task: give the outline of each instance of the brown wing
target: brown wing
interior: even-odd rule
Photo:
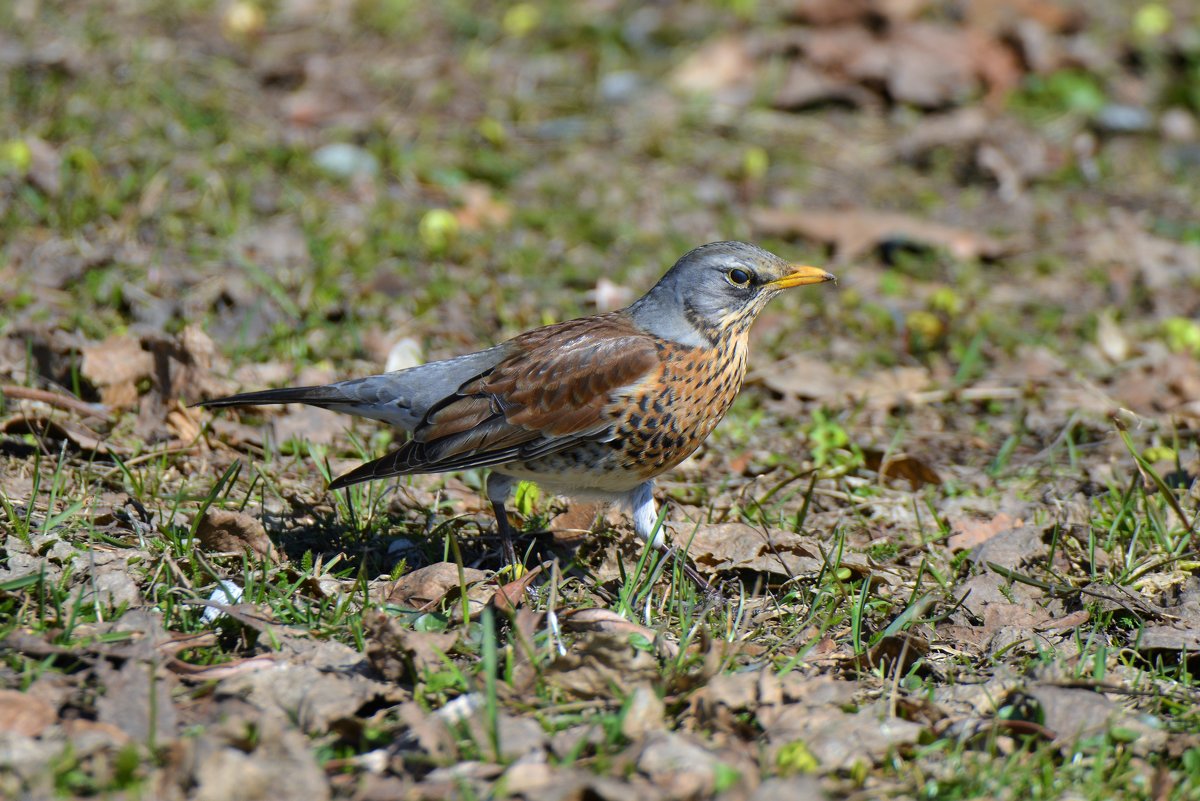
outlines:
[[[606,438],[614,423],[609,407],[622,390],[658,373],[660,364],[658,341],[636,328],[620,313],[575,320],[531,331],[511,340],[512,354],[488,371],[462,385],[457,392],[431,408],[422,422],[415,427],[411,440],[389,455],[364,465],[333,481],[331,489],[386,476],[471,468],[529,459],[568,448],[584,440]]]

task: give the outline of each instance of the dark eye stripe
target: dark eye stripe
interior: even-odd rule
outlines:
[[[751,281],[751,276],[746,271],[739,269],[732,269],[726,274],[731,283],[738,286],[746,286]]]

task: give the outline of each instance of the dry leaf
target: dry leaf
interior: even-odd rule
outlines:
[[[925,485],[939,485],[943,482],[937,472],[922,460],[902,453],[889,454],[873,449],[865,449],[863,453],[867,469],[876,471],[886,480],[903,479],[908,481],[911,489],[915,491]]]
[[[30,162],[27,177],[30,183],[44,193],[52,197],[57,197],[62,191],[62,155],[53,145],[38,137],[32,135],[24,140],[29,150]]]
[[[621,720],[621,733],[628,740],[637,741],[653,731],[661,730],[664,726],[665,704],[649,683],[637,686],[626,702],[624,715]]]
[[[958,28],[927,22],[916,22],[898,26],[892,31],[887,45],[888,57],[883,74],[873,73],[855,77],[886,81],[888,94],[894,102],[905,103],[924,108],[937,108],[966,101],[979,86],[978,59],[993,41],[982,37],[974,37]]]
[[[547,562],[525,572],[520,578],[501,586],[497,587],[490,600],[500,611],[510,612],[516,609],[525,598],[527,590],[533,581],[553,563]]]
[[[849,659],[848,663],[860,670],[881,670],[885,673],[905,675],[915,663],[929,653],[930,644],[928,640],[911,632],[901,633],[884,637],[877,643],[864,652]]]
[[[1160,625],[1145,627],[1136,638],[1133,645],[1139,651],[1151,653],[1169,653],[1194,655],[1200,652],[1200,629],[1194,628],[1183,628]]]
[[[1043,530],[1037,526],[1025,524],[1018,520],[1011,526],[997,532],[972,549],[970,556],[972,562],[976,564],[995,564],[1003,568],[1016,569],[1042,558],[1047,552],[1047,547],[1043,539]]]
[[[744,571],[763,575],[773,582],[785,581],[801,576],[813,575],[821,571],[826,564],[817,539],[783,530],[771,529],[763,530],[741,522],[699,526],[688,547],[688,554],[700,572],[711,575]],[[879,571],[864,555],[845,552],[838,566],[850,569],[859,576],[871,575],[873,579],[891,583],[895,580],[892,575]]]
[[[602,608],[586,608],[562,611],[558,614],[564,631],[600,632],[627,636],[636,634],[655,644],[657,653],[671,659],[678,655],[678,644],[665,639],[652,629],[624,618],[615,612]]]
[[[837,103],[858,107],[871,105],[874,95],[856,83],[832,77],[802,62],[792,62],[772,102],[776,108],[791,111],[800,111],[824,104]]]
[[[366,656],[373,669],[390,682],[414,682],[420,679],[426,671],[443,667],[448,654],[457,642],[457,632],[419,632],[406,628],[393,616],[376,610],[363,620],[367,642]]]
[[[0,432],[7,434],[31,433],[39,437],[60,441],[66,440],[83,451],[99,453],[113,453],[124,455],[129,453],[128,448],[115,445],[91,429],[76,420],[68,419],[60,415],[17,414],[0,423]]]
[[[828,26],[854,22],[866,24],[881,17],[891,21],[898,21],[915,18],[928,6],[930,0],[795,0],[791,3],[790,16],[798,21],[817,26]]]
[[[501,227],[507,224],[512,214],[511,206],[505,202],[494,198],[488,185],[476,182],[468,182],[458,190],[462,206],[453,213],[462,230],[477,230],[484,227]]]
[[[912,132],[900,138],[893,147],[893,152],[900,158],[907,160],[921,159],[936,148],[973,145],[982,140],[995,123],[992,117],[980,107],[968,106],[945,114],[927,115],[920,120]]]
[[[16,690],[0,689],[0,732],[17,734],[27,737],[39,737],[43,731],[57,720],[57,714],[54,708],[40,698]]]
[[[440,562],[413,571],[403,576],[394,583],[387,593],[386,602],[418,609],[424,609],[437,605],[452,591],[459,590],[459,568],[454,562]],[[488,579],[490,574],[483,570],[463,567],[463,580],[468,586]]]
[[[1096,343],[1100,351],[1109,362],[1116,364],[1123,362],[1129,356],[1131,349],[1131,344],[1116,319],[1115,312],[1112,308],[1106,308],[1097,316]]]
[[[236,553],[245,552],[253,556],[265,559],[270,562],[278,561],[279,555],[261,523],[256,518],[242,512],[210,508],[206,512],[197,529],[197,538],[206,550],[222,553]]]
[[[616,694],[628,694],[638,684],[654,684],[659,678],[658,661],[649,653],[630,644],[629,634],[624,632],[595,631],[586,633],[575,642],[567,654],[557,657],[545,670],[545,679],[547,683],[573,696],[580,698],[609,698]]]
[[[97,721],[115,726],[138,743],[167,742],[175,737],[178,711],[172,700],[172,693],[179,680],[156,660],[129,659],[119,668],[113,668],[107,660],[99,660],[94,667],[98,684],[105,689],[96,702]]]
[[[983,544],[999,533],[1025,525],[1023,520],[1017,519],[1002,511],[989,520],[959,519],[951,521],[951,527],[954,532],[946,541],[952,551],[968,550]]]
[[[756,370],[748,379],[752,382],[760,382],[772,391],[782,396],[811,400],[842,401],[851,383],[851,379],[835,371],[829,361],[799,353],[792,353],[780,361]]]
[[[1036,700],[1041,710],[1041,724],[1060,739],[1068,743],[1081,738],[1103,734],[1121,714],[1121,707],[1100,693],[1092,690],[1041,684],[1022,693]],[[1016,707],[1020,704],[1009,704]]]
[[[902,214],[848,209],[840,211],[785,210],[760,207],[750,211],[750,223],[760,235],[780,237],[798,236],[833,245],[836,262],[845,263],[859,258],[886,243],[900,241],[945,249],[954,257],[961,260],[998,258],[1010,252],[1010,246],[978,232],[945,225]]]
[[[705,748],[695,736],[667,731],[658,731],[650,734],[637,762],[638,770],[649,777],[654,784],[670,792],[672,798],[691,799],[711,797],[717,778],[718,755]]]
[[[301,442],[323,445],[331,444],[342,437],[347,428],[347,416],[330,410],[299,404],[287,404],[283,414],[271,420],[271,430],[275,442],[282,443],[295,439]]]
[[[925,726],[895,717],[881,717],[880,711],[869,706],[853,714],[832,706],[814,706],[806,704],[791,704],[782,708],[779,715],[765,730],[774,751],[783,745],[799,741],[806,744],[823,771],[846,770],[863,761],[874,762],[882,759],[892,749],[916,744],[925,731]]]
[[[152,376],[154,365],[152,354],[143,349],[139,340],[127,335],[115,335],[99,343],[91,344],[82,348],[81,375],[99,390],[102,402],[113,407],[128,407],[136,405],[138,396],[137,383]]]
[[[553,517],[549,522],[548,527],[556,544],[571,546],[578,545],[591,534],[599,514],[604,511],[607,505],[601,502],[587,502],[573,501],[566,511]]]
[[[737,35],[729,35],[707,43],[684,60],[672,73],[671,82],[676,88],[687,92],[716,94],[743,87],[754,78],[754,62],[744,37]]]

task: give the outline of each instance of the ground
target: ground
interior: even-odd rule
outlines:
[[[5,797],[702,799],[849,798],[1200,799],[1200,554],[1200,122],[1200,20],[1191,2],[758,1],[540,3],[254,0],[15,1],[0,6],[0,673],[0,794]],[[639,547],[623,518],[521,487],[512,506],[524,567],[502,565],[479,471],[326,490],[327,481],[400,437],[379,425],[297,407],[211,412],[190,405],[226,392],[352,377],[479,349],[532,327],[628,303],[691,246],[732,237],[835,272],[839,285],[803,288],[773,302],[755,326],[747,387],[706,445],[659,484],[673,534],[725,601],[700,594],[674,562]]]

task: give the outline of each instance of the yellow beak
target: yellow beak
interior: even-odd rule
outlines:
[[[799,286],[814,284],[830,281],[837,281],[835,276],[817,267],[802,265],[792,265],[794,272],[779,279],[768,283],[767,286],[783,289]]]

